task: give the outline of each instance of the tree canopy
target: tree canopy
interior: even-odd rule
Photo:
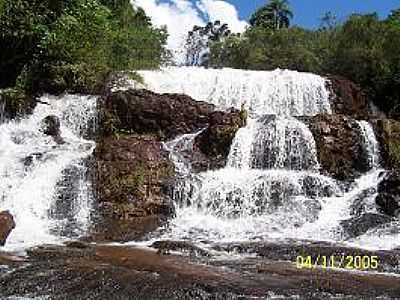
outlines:
[[[293,14],[290,8],[288,0],[270,0],[266,5],[262,7],[254,13],[251,17],[249,22],[252,26],[259,27],[270,28],[276,30],[283,28],[288,28],[290,25],[290,21],[293,17]]]

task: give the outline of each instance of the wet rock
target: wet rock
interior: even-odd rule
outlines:
[[[166,219],[174,214],[174,207],[172,201],[166,192],[165,185],[169,183],[174,176],[174,167],[162,145],[155,137],[147,136],[130,135],[121,137],[108,137],[98,142],[95,152],[95,161],[94,187],[99,205],[98,210],[101,216],[100,220],[96,222],[95,235],[100,239],[121,241],[137,238],[165,223]]]
[[[195,172],[205,171],[211,169],[217,169],[225,166],[232,142],[238,130],[246,125],[246,114],[245,110],[239,111],[232,109],[227,112],[223,112],[217,111],[210,114],[209,123],[208,127],[196,137],[194,144],[194,153],[198,153],[192,159],[192,167]]]
[[[207,127],[210,115],[214,110],[214,106],[204,102],[199,102],[194,100],[188,96],[179,94],[158,94],[145,90],[135,90],[131,89],[126,91],[117,91],[107,96],[103,103],[103,108],[105,111],[105,125],[112,123],[112,129],[116,131],[133,132],[139,134],[152,134],[167,140],[186,133],[193,133],[198,130]]]
[[[341,225],[344,231],[345,238],[353,238],[361,235],[365,233],[369,230],[390,222],[392,219],[391,217],[379,214],[371,213],[367,213],[360,216],[351,218],[347,220],[341,221]]]
[[[389,169],[400,169],[400,121],[393,120],[389,119],[379,119],[372,122],[378,141],[380,145],[381,155],[385,164],[385,167]]]
[[[337,76],[328,76],[328,88],[332,91],[331,96],[331,103],[332,109],[334,114],[341,114],[351,116],[356,119],[369,119],[373,114],[370,108],[368,99],[367,94],[363,91],[361,87],[353,82],[343,77]]]
[[[171,252],[169,251],[177,251],[189,253],[190,256],[194,256],[211,257],[211,255],[208,251],[197,246],[190,242],[186,241],[156,241],[150,246],[157,249],[158,249],[158,253],[161,254],[167,254]]]
[[[2,211],[4,212],[0,212],[0,246],[4,246],[9,235],[16,225],[13,216],[7,211]]]
[[[223,259],[200,261],[196,258],[177,255],[161,255],[150,249],[116,246],[92,246],[82,249],[53,246],[40,247],[28,250],[27,261],[15,266],[12,272],[0,273],[0,299],[25,297],[30,298],[73,299],[265,299],[274,298],[287,299],[291,298],[308,299],[398,299],[400,281],[397,276],[362,272],[345,272],[334,269],[307,268],[299,269],[294,263],[297,255],[318,255],[316,250],[326,249],[320,253],[358,255],[376,255],[380,257],[379,265],[388,259],[386,253],[351,249],[325,245],[313,245],[301,252],[293,251],[290,261],[274,260],[266,259],[262,256],[254,256],[249,258]],[[259,249],[274,253],[287,251],[286,245],[259,245]],[[395,258],[397,251],[392,251]]]
[[[353,119],[342,115],[334,115],[322,114],[304,120],[307,122],[316,142],[319,162],[325,171],[336,179],[343,180],[347,180],[352,179],[364,172],[368,171],[368,161],[364,153],[358,125]]]
[[[384,177],[378,186],[378,194],[375,200],[378,208],[380,211],[390,216],[400,217],[400,171],[391,171],[384,175]]]
[[[145,90],[131,90],[111,92],[102,103],[102,124],[104,136],[111,133],[124,134],[151,134],[164,141],[173,139],[182,134],[194,133],[204,129],[196,139],[192,149],[186,156],[192,163],[195,172],[224,167],[232,141],[238,129],[244,126],[246,121],[246,113],[244,109],[240,110],[232,109],[224,112],[215,110],[215,106],[204,102],[194,100],[188,96],[177,94],[158,94]]]
[[[61,136],[60,125],[60,121],[58,117],[56,116],[51,115],[46,117],[42,120],[41,127],[42,132],[46,135],[53,137],[54,141],[59,144],[65,143],[64,142]]]

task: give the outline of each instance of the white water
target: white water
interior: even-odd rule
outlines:
[[[233,107],[240,109],[243,104],[253,117],[271,114],[289,116],[309,116],[325,112],[330,114],[329,93],[326,87],[326,79],[313,74],[278,69],[274,71],[249,71],[230,69],[207,69],[195,67],[170,67],[157,71],[141,71],[140,73],[145,78],[145,82],[148,88],[158,93],[184,93],[195,99],[211,103],[221,108]]]
[[[243,106],[250,112],[247,125],[238,131],[231,147],[226,168],[198,174],[184,173],[183,179],[177,182],[173,196],[177,205],[177,216],[163,233],[162,238],[202,241],[242,241],[266,239],[304,239],[343,242],[342,221],[351,218],[350,210],[359,195],[371,190],[368,199],[373,203],[379,178],[379,148],[371,126],[366,122],[359,122],[364,147],[372,172],[361,176],[347,192],[332,179],[321,174],[314,138],[306,125],[296,116],[313,116],[320,113],[331,113],[329,97],[325,79],[316,75],[285,70],[266,72],[247,71],[228,69],[215,70],[187,67],[141,72],[148,87],[158,93],[185,93],[196,99],[214,104],[220,109],[226,109],[232,106],[239,109]],[[400,243],[398,239],[396,243],[387,242],[393,234],[377,241],[372,238],[368,232],[357,240],[348,240],[348,244],[369,248],[377,248]],[[174,148],[170,155],[179,155]],[[174,143],[180,142],[179,137]]]
[[[82,138],[95,124],[97,99],[92,97],[67,95],[61,98],[51,97],[42,97],[41,101],[46,103],[39,103],[31,116],[19,121],[10,121],[0,125],[0,210],[9,210],[15,219],[16,227],[11,233],[7,242],[6,249],[18,249],[44,243],[57,242],[61,240],[60,232],[69,231],[65,227],[71,226],[70,235],[77,235],[83,232],[88,225],[91,199],[90,194],[90,185],[85,178],[86,168],[82,161],[91,154],[95,146],[95,142]],[[58,116],[61,123],[61,135],[65,143],[57,144],[52,138],[41,133],[41,121],[48,115]],[[70,182],[62,182],[67,179],[65,173],[69,170],[75,170],[70,178],[76,186],[76,190],[71,189]],[[67,193],[76,193],[73,203],[63,203]],[[59,206],[66,207],[64,212]]]
[[[379,144],[377,140],[373,129],[371,125],[366,121],[357,121],[358,124],[360,128],[360,130],[364,145],[364,149],[366,150],[368,159],[369,167],[373,169],[375,169],[379,167],[380,163],[380,155]]]

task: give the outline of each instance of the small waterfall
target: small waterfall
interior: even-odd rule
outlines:
[[[380,164],[380,155],[379,144],[377,140],[373,129],[370,123],[366,121],[357,121],[358,126],[359,126],[365,151],[368,159],[368,164],[371,169],[375,169],[379,168]]]
[[[172,67],[156,71],[140,71],[149,89],[159,93],[184,93],[195,99],[211,103],[222,109],[232,107],[239,109],[243,103],[252,117],[270,114],[288,116],[311,116],[320,113],[330,113],[329,92],[326,88],[326,80],[318,75],[278,69],[274,71],[249,71],[230,69],[208,69],[193,67]]]
[[[176,173],[182,176],[188,176],[191,172],[191,166],[185,157],[185,155],[190,155],[192,151],[195,138],[204,130],[200,130],[199,132],[192,134],[185,134],[180,136],[175,139],[164,144],[165,149],[170,152],[169,156],[171,160],[174,164]]]
[[[10,121],[0,125],[0,210],[9,210],[14,215],[17,226],[8,239],[7,247],[11,249],[23,247],[49,242],[56,242],[61,239],[60,232],[74,231],[66,236],[79,234],[88,222],[89,210],[91,198],[90,193],[90,185],[86,177],[86,167],[83,162],[92,152],[95,146],[94,142],[83,137],[87,137],[95,130],[97,101],[95,97],[67,95],[61,98],[45,96],[36,107],[32,115],[19,121]],[[57,116],[60,120],[61,137],[66,142],[62,144],[56,143],[52,137],[44,135],[41,131],[42,119],[50,115]],[[76,226],[70,226],[71,221]],[[65,230],[65,226],[72,228]],[[71,176],[67,175],[72,172]]]

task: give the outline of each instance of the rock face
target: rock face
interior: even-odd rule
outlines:
[[[384,177],[378,186],[378,194],[375,200],[379,210],[384,213],[390,216],[399,217],[400,215],[400,171],[391,171],[384,175]]]
[[[172,216],[174,211],[173,205],[164,187],[174,176],[174,166],[168,159],[168,153],[162,148],[162,144],[155,137],[149,136],[128,135],[130,136],[112,137],[105,138],[98,143],[95,153],[96,165],[95,184],[101,217],[95,231],[97,239],[112,240],[127,240],[136,238],[158,227],[166,218]]]
[[[15,227],[15,224],[13,216],[7,211],[2,211],[4,212],[0,212],[0,246],[4,246],[6,242],[6,240],[11,232]]]
[[[215,105],[193,100],[190,96],[175,94],[158,94],[144,90],[128,90],[111,93],[104,101],[104,122],[106,129],[105,133],[118,132],[155,135],[160,140],[170,140],[182,134],[193,133],[205,128],[203,132],[197,137],[193,146],[193,150],[188,157],[191,161],[195,172],[224,167],[232,141],[236,133],[246,122],[246,111],[233,109],[224,112],[215,110]]]
[[[397,121],[389,119],[382,120],[374,120],[373,122],[378,141],[381,147],[381,153],[383,160],[385,163],[386,168],[393,169],[400,169],[400,121]]]
[[[60,144],[64,143],[64,142],[61,136],[60,125],[60,121],[58,117],[56,116],[51,115],[46,117],[42,120],[41,128],[43,133],[46,135],[52,136],[55,141],[56,142]]]
[[[326,114],[313,117],[306,120],[315,139],[318,153],[318,159],[323,169],[335,178],[341,180],[351,179],[360,174],[368,170],[368,164],[364,153],[357,123],[348,117],[341,115],[324,115]]]
[[[337,114],[341,114],[351,116],[357,119],[367,119],[371,116],[372,112],[369,106],[368,101],[367,95],[363,91],[360,86],[349,80],[343,77],[337,76],[328,76],[328,87],[331,91],[331,104],[333,113]]]
[[[214,106],[203,102],[198,102],[186,95],[172,94],[165,94],[161,95],[145,90],[132,90],[118,91],[110,94],[105,100],[105,107],[109,115],[108,121],[114,125],[118,130],[122,130],[139,134],[155,134],[162,139],[171,139],[179,135],[187,133],[192,133],[208,125],[210,115],[214,110]]]

